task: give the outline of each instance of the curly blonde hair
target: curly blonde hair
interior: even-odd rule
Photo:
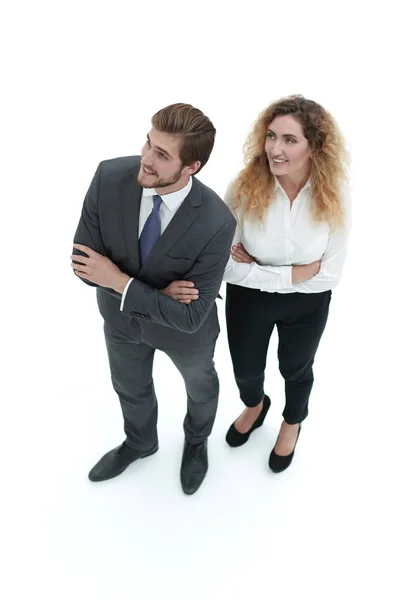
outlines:
[[[313,202],[311,211],[316,222],[327,221],[331,227],[343,225],[343,213],[342,190],[348,179],[348,165],[349,159],[342,136],[334,119],[321,105],[300,95],[293,95],[281,99],[268,106],[259,116],[244,145],[244,161],[245,167],[239,174],[234,185],[234,197],[233,208],[244,207],[243,217],[262,217],[272,201],[275,188],[275,179],[270,169],[265,149],[266,136],[269,125],[278,116],[291,115],[301,124],[304,134],[313,152],[310,174],[310,183]]]

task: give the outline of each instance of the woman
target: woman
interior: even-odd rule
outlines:
[[[332,116],[318,104],[301,96],[290,96],[274,103],[261,113],[245,145],[245,167],[228,189],[225,199],[237,220],[237,231],[224,278],[227,283],[226,318],[229,344],[236,382],[246,408],[229,429],[226,438],[229,445],[236,447],[245,443],[256,428],[262,425],[271,403],[263,388],[267,350],[271,334],[276,324],[279,337],[278,355],[280,371],[285,380],[286,403],[283,413],[284,418],[276,444],[270,455],[269,466],[275,472],[281,472],[291,464],[303,420],[307,417],[309,398],[313,383],[313,362],[327,320],[332,288],[338,284],[344,264],[349,226],[349,213],[346,189],[347,177],[347,158],[342,138]]]

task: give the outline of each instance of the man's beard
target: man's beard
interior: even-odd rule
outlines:
[[[154,189],[166,187],[173,185],[178,182],[182,174],[182,169],[177,170],[169,179],[159,179],[154,181],[151,185],[143,183],[140,177],[140,170],[138,175],[137,180],[140,185],[145,188],[152,188]]]

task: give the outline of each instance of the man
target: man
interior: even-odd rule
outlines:
[[[208,469],[207,439],[212,430],[217,408],[219,384],[213,361],[214,350],[219,328],[215,302],[229,256],[236,223],[228,208],[214,192],[193,177],[206,163],[212,151],[216,131],[210,120],[199,110],[187,104],[175,104],[162,109],[152,117],[152,127],[140,155],[101,161],[85,198],[81,218],[75,235],[72,268],[87,284],[96,286],[99,310],[104,320],[105,337],[113,385],[121,403],[126,439],[120,446],[105,454],[89,473],[89,480],[99,481],[118,476],[132,461],[149,456],[158,450],[157,427],[157,401],[152,378],[152,368],[155,349],[163,350],[172,360],[184,378],[187,394],[187,412],[184,423],[185,440],[181,468],[181,483],[185,494],[194,494],[201,484]]]

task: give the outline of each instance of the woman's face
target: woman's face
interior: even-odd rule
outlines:
[[[278,116],[271,122],[267,131],[265,146],[265,150],[271,171],[276,176],[299,174],[299,176],[307,175],[310,168],[310,160],[312,152],[307,139],[304,136],[303,129],[300,123],[291,115]]]

